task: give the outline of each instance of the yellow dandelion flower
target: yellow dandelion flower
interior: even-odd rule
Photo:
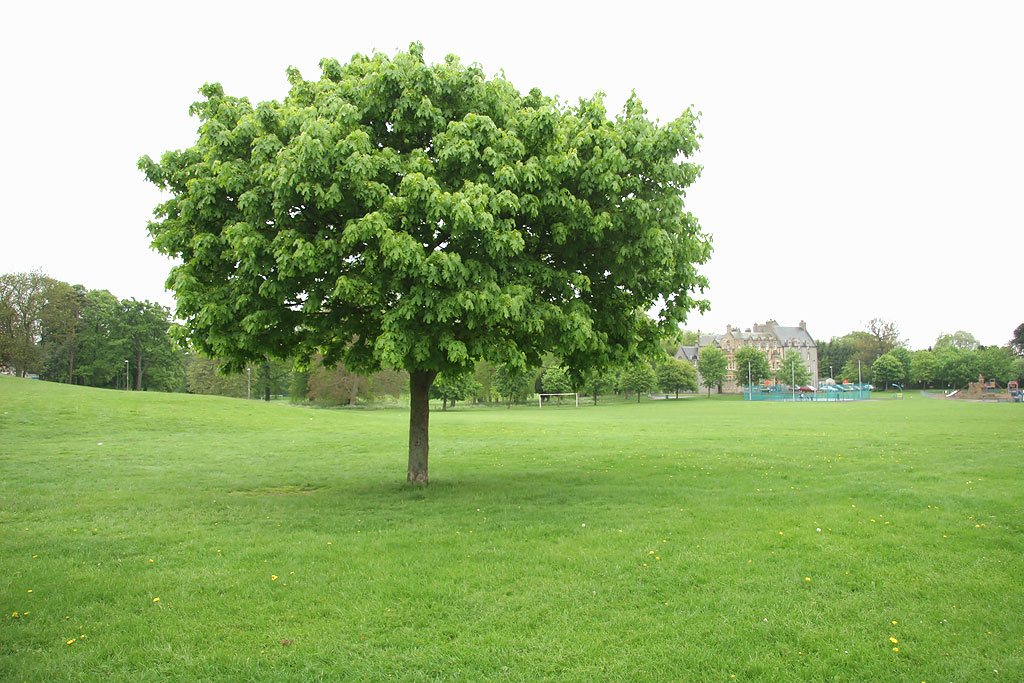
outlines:
[[[77,641],[76,640],[74,637],[66,642],[66,645],[70,645]]]
[[[895,652],[899,652],[899,648],[897,647],[893,647],[893,651]]]
[[[894,620],[891,622],[893,625],[897,625],[898,623],[898,621]]]
[[[274,581],[276,581],[278,578],[278,576],[274,574],[271,575],[271,580]]]
[[[807,582],[811,582],[812,581],[811,577],[805,577],[805,581]]]
[[[16,618],[19,617],[19,613],[15,611],[16,612],[13,612],[11,616],[12,618]]]
[[[154,597],[152,601],[154,603],[156,603],[160,601],[160,598],[158,597]]]
[[[899,640],[894,637],[890,637],[889,639],[891,643],[896,644],[898,644]]]

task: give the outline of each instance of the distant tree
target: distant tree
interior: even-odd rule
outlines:
[[[442,398],[442,410],[447,410],[449,402],[453,408],[457,400],[464,400],[476,393],[477,385],[472,376],[472,370],[459,373],[440,372],[430,388],[432,398]]]
[[[928,388],[936,377],[938,370],[938,363],[933,352],[926,350],[913,351],[911,363],[910,380],[922,388]]]
[[[753,346],[744,346],[735,353],[734,360],[736,369],[734,373],[737,385],[757,385],[771,377],[771,368],[766,354]]]
[[[567,393],[573,391],[573,385],[567,369],[563,366],[559,365],[553,365],[545,370],[541,377],[541,386],[544,393]]]
[[[77,334],[85,301],[86,290],[81,286],[72,286],[65,282],[52,280],[46,295],[46,301],[41,314],[41,342],[45,356],[43,378],[54,381],[74,382],[74,367],[77,348]]]
[[[951,333],[941,334],[936,340],[933,349],[937,350],[946,347],[951,347],[963,351],[971,351],[980,348],[980,343],[974,335],[968,332],[961,330]]]
[[[293,366],[292,361],[284,361],[267,358],[252,367],[252,387],[262,394],[264,401],[270,401],[273,395],[280,395],[285,393],[290,385],[290,377]]]
[[[308,367],[308,376],[306,380],[306,397],[316,403],[324,403],[328,405],[355,405],[361,392],[365,393],[367,382],[365,376],[352,371],[340,362],[330,367],[323,364],[321,356],[315,356]]]
[[[680,391],[697,391],[697,378],[696,371],[690,363],[674,358],[670,358],[663,362],[659,362],[655,368],[658,384],[661,390],[667,393],[674,393],[677,399]]]
[[[1010,341],[1010,345],[1018,356],[1024,356],[1024,323],[1023,323],[1014,329],[1013,336]]]
[[[90,386],[101,387],[113,387],[119,385],[118,377],[124,374],[126,351],[120,320],[120,303],[115,296],[106,290],[88,290],[85,295],[76,335],[77,356],[74,369],[75,382]]]
[[[793,383],[798,386],[806,385],[810,380],[811,375],[798,351],[790,349],[786,351],[779,369],[776,374],[777,380],[781,381],[786,384]]]
[[[494,386],[494,377],[496,370],[495,364],[489,361],[483,360],[478,360],[474,365],[473,379],[479,386],[476,397],[479,401],[490,402],[498,395]]]
[[[624,372],[622,378],[622,383],[623,389],[629,393],[635,392],[637,396],[637,401],[639,404],[642,393],[648,393],[655,390],[657,386],[657,377],[649,362],[640,361],[627,367]]]
[[[247,386],[248,378],[246,373],[235,373],[226,375],[217,371],[221,361],[204,357],[194,353],[190,353],[185,356],[184,369],[186,388],[189,393],[208,395],[216,395],[240,398],[245,398],[247,394]]]
[[[584,375],[582,381],[582,389],[586,395],[592,396],[593,404],[597,406],[599,394],[609,388],[613,386],[614,375],[608,370],[591,370]]]
[[[13,367],[18,375],[24,377],[28,372],[42,369],[43,354],[39,343],[42,332],[42,314],[47,302],[47,294],[54,281],[39,270],[0,275],[0,364]]]
[[[987,379],[993,379],[1005,386],[1011,377],[1011,369],[1014,356],[1010,347],[989,346],[974,351],[977,359],[979,373]]]
[[[853,383],[862,382],[867,383],[871,381],[870,364],[866,364],[855,358],[850,358],[842,368],[839,374],[839,378],[845,381]]]
[[[710,398],[712,388],[717,387],[720,392],[728,367],[728,359],[721,350],[713,346],[708,346],[701,349],[698,361],[698,368],[701,379],[701,384],[708,389],[708,397]]]
[[[881,355],[897,347],[902,347],[906,345],[905,341],[901,340],[899,330],[896,323],[887,321],[876,317],[869,321],[866,327],[866,331],[870,334],[874,342],[874,351],[876,355]]]
[[[972,351],[959,350],[956,346],[950,344],[937,347],[934,351],[938,366],[937,378],[949,388],[958,389],[966,386],[973,381],[977,381],[980,371],[977,354]]]
[[[148,386],[150,368],[156,365],[180,363],[180,356],[176,353],[169,334],[171,316],[169,309],[157,303],[146,301],[138,301],[133,298],[121,301],[118,319],[118,331],[132,362],[134,390],[139,391]]]
[[[911,369],[913,354],[907,348],[900,346],[902,347],[896,347],[887,353],[897,359],[903,367],[903,379],[901,383],[911,381]]]
[[[1018,382],[1020,386],[1024,386],[1024,358],[1017,358],[1012,361],[1009,380],[1010,379]]]
[[[496,368],[494,378],[494,386],[499,396],[506,398],[509,408],[513,402],[519,402],[534,393],[534,371],[530,369],[523,369],[505,364],[499,364]]]
[[[898,384],[902,385],[906,379],[906,371],[902,363],[899,358],[890,352],[882,355],[872,364],[873,381],[876,387],[884,391],[892,384]]]

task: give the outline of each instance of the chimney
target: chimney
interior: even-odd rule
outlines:
[[[803,320],[801,320],[799,324],[799,327],[802,329],[806,331],[806,322]]]

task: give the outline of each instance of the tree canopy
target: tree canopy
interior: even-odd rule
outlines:
[[[520,369],[540,365],[543,353],[554,352],[575,372],[657,352],[659,338],[676,331],[690,309],[707,310],[707,302],[696,297],[708,283],[695,269],[710,257],[710,241],[683,203],[684,190],[699,177],[699,167],[685,160],[697,150],[696,114],[688,110],[663,126],[651,121],[634,95],[616,118],[609,118],[600,95],[569,106],[534,89],[524,96],[502,77],[487,79],[478,66],[464,66],[455,55],[434,66],[425,63],[421,44],[393,57],[355,55],[347,65],[324,58],[319,80],[305,80],[296,69],[287,70],[291,89],[285,100],[258,103],[227,95],[219,84],[206,84],[191,111],[201,121],[196,144],[138,164],[149,180],[172,196],[157,208],[149,229],[155,249],[181,260],[167,279],[192,344],[237,369],[267,356],[308,358],[319,351],[328,365],[339,361],[356,370],[405,369],[411,374],[409,480],[427,482],[428,389],[437,373],[467,371],[479,357]],[[657,319],[641,314],[661,302]]]
[[[771,377],[771,370],[767,356],[764,352],[753,346],[743,346],[734,355],[736,385],[756,385]]]
[[[707,387],[709,397],[713,387],[721,387],[728,369],[728,359],[721,350],[713,346],[708,346],[701,349],[698,361],[698,369],[702,386]]]
[[[803,359],[798,351],[790,349],[785,352],[783,360],[777,373],[777,379],[783,383],[792,383],[799,386],[807,384],[811,378],[810,372],[805,364]]]

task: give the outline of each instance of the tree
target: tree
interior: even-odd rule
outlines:
[[[42,332],[42,314],[47,302],[48,291],[54,281],[40,271],[5,274],[0,277],[0,365],[13,367],[18,375],[24,377],[30,370],[42,370],[42,355],[39,343]]]
[[[600,393],[614,384],[614,378],[612,374],[609,370],[597,369],[592,369],[583,376],[582,383],[582,387],[585,393],[593,397],[593,404],[597,406],[598,398]]]
[[[951,347],[963,351],[972,351],[980,348],[980,343],[974,335],[964,330],[957,330],[956,332],[942,334],[937,338],[933,348],[937,350],[944,347]]]
[[[975,351],[977,359],[979,373],[988,379],[993,379],[1005,386],[1011,377],[1011,370],[1013,355],[1009,347],[988,346]]]
[[[701,379],[701,384],[708,389],[708,395],[710,399],[712,386],[720,389],[726,374],[728,363],[727,357],[721,350],[713,346],[701,348],[698,360],[698,369]]]
[[[124,338],[121,336],[120,303],[114,295],[106,290],[90,290],[86,292],[77,333],[77,358],[74,372],[76,380],[85,385],[100,387],[118,385],[118,375],[123,372],[126,353]]]
[[[737,385],[757,385],[771,377],[771,370],[767,356],[764,352],[752,346],[745,346],[736,351],[734,359],[736,369],[734,373]]]
[[[895,348],[905,346],[906,342],[899,338],[899,330],[896,323],[887,321],[876,317],[869,321],[866,327],[867,332],[873,339],[875,356],[880,356]]]
[[[1010,372],[1010,380],[1017,381],[1020,385],[1024,385],[1024,358],[1017,358],[1012,361]]]
[[[224,374],[218,371],[221,361],[204,357],[196,354],[187,354],[184,363],[184,369],[186,388],[189,393],[211,395],[216,395],[240,398],[246,398],[249,392],[247,375],[243,373]]]
[[[52,280],[47,290],[46,301],[41,312],[41,343],[44,349],[45,356],[43,377],[46,379],[70,383],[74,382],[74,367],[77,348],[77,336],[82,310],[85,304],[86,290],[81,286],[72,286],[65,282]]]
[[[123,300],[120,305],[119,326],[120,335],[124,340],[126,349],[133,363],[134,390],[141,391],[146,386],[161,384],[153,381],[153,377],[148,375],[152,366],[156,372],[156,366],[176,363],[180,365],[180,360],[175,351],[168,332],[170,327],[170,311],[156,302],[138,301],[133,298]]]
[[[1018,356],[1024,357],[1024,323],[1015,328],[1013,333],[1013,337],[1010,341],[1010,345]]]
[[[641,361],[633,364],[626,368],[621,379],[623,389],[628,392],[635,392],[637,396],[637,401],[639,404],[642,393],[648,393],[654,390],[657,386],[657,376],[649,363]]]
[[[570,393],[573,389],[573,384],[569,374],[568,369],[560,365],[553,365],[545,370],[541,377],[541,386],[544,393]],[[561,401],[561,397],[559,397],[559,404]]]
[[[158,207],[149,228],[156,250],[181,259],[168,278],[189,337],[205,353],[226,358],[235,369],[262,358],[323,353],[324,362],[363,371],[391,368],[408,370],[411,382],[408,481],[428,483],[429,388],[439,372],[461,373],[481,358],[524,370],[552,351],[576,372],[646,355],[653,357],[663,336],[676,330],[691,309],[707,310],[708,302],[694,298],[708,283],[695,269],[710,257],[710,241],[683,205],[682,193],[699,176],[699,167],[685,160],[697,150],[696,116],[689,111],[662,126],[649,120],[637,97],[630,97],[620,115],[609,120],[600,94],[570,106],[535,89],[523,96],[504,78],[486,79],[479,66],[463,66],[455,55],[438,65],[425,64],[421,44],[393,57],[355,55],[348,64],[322,59],[320,80],[304,80],[296,69],[287,70],[291,89],[286,99],[252,105],[247,99],[227,96],[219,84],[206,84],[190,111],[201,120],[195,146],[138,162],[148,179],[172,196]],[[642,315],[663,299],[657,318]]]
[[[938,363],[933,352],[925,350],[913,351],[911,363],[910,380],[919,385],[922,389],[928,387],[935,378],[938,370]]]
[[[478,385],[473,379],[472,371],[465,371],[455,374],[440,372],[431,386],[430,391],[431,398],[442,398],[442,410],[447,410],[448,402],[454,407],[456,400],[465,400],[476,392]]]
[[[810,380],[810,373],[798,351],[790,349],[785,352],[782,362],[776,376],[780,380],[784,383],[790,382],[798,387],[807,384]]]
[[[902,363],[899,358],[890,352],[882,355],[873,363],[872,368],[874,383],[879,386],[882,390],[886,390],[891,384],[898,384],[902,385],[906,379],[906,372]]]
[[[674,392],[677,399],[680,391],[695,391],[697,387],[697,376],[696,371],[690,363],[674,358],[670,358],[665,361],[657,364],[656,371],[658,386],[667,393]]]
[[[494,385],[498,395],[507,399],[509,408],[514,400],[518,402],[533,393],[533,371],[529,369],[522,369],[506,364],[502,364],[496,367],[494,378]]]

